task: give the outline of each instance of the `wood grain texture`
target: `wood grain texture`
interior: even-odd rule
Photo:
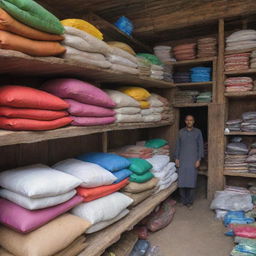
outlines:
[[[226,176],[242,177],[254,178],[256,178],[256,174],[252,173],[238,173],[225,171],[224,174]]]

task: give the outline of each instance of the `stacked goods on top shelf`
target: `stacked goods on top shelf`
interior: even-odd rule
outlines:
[[[240,92],[251,91],[253,88],[253,79],[250,77],[230,77],[225,80],[224,84],[226,88],[225,89],[226,92]]]
[[[238,53],[240,54],[236,54],[226,55],[225,58],[225,71],[236,71],[245,70],[249,69],[249,61],[250,53]]]
[[[226,39],[226,51],[239,50],[243,50],[250,49],[256,47],[256,31],[251,29],[243,29],[245,30],[240,30],[233,33],[229,36]]]
[[[194,43],[190,43],[188,44],[184,44],[176,46],[173,48],[174,56],[176,59],[176,60],[180,61],[185,60],[189,60],[196,59],[196,44]]]
[[[217,42],[216,38],[212,37],[208,37],[204,38],[198,39],[197,44],[197,57],[200,58],[209,57],[213,57],[217,55],[217,47],[216,49]]]

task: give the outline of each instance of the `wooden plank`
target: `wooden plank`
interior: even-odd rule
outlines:
[[[207,63],[213,62],[211,61],[218,59],[215,57],[206,57],[204,58],[199,58],[192,60],[188,60],[172,62],[165,63],[165,64],[169,65],[178,66],[191,65]]]
[[[177,88],[182,87],[183,87],[187,89],[192,88],[207,88],[212,86],[213,85],[213,81],[209,81],[207,82],[197,82],[181,83],[175,83],[174,86],[179,87]]]
[[[252,48],[241,50],[237,50],[225,51],[225,55],[235,54],[244,53],[248,53],[253,51],[256,50],[255,46],[254,48]]]
[[[232,98],[244,98],[255,97],[256,95],[256,91],[249,91],[247,92],[228,92],[224,93],[225,97]]]
[[[42,58],[36,57],[32,57],[16,51],[4,50],[0,49],[0,66],[1,64],[0,74],[10,75],[14,75],[49,78],[59,76],[65,77],[70,76],[91,81],[105,83],[123,83],[127,84],[128,80],[130,85],[139,85],[143,87],[170,88],[174,88],[173,83],[167,82],[162,80],[152,79],[148,77],[139,77],[138,75],[134,75],[115,71],[109,69],[105,69],[72,60],[65,60],[60,58],[52,57],[46,57]]]
[[[246,70],[234,71],[225,71],[224,74],[227,75],[241,75],[250,74],[254,74],[256,73],[256,69],[250,69]]]
[[[109,247],[114,243],[119,240],[122,233],[130,230],[145,217],[151,213],[155,208],[157,206],[163,201],[171,195],[177,188],[177,183],[174,183],[172,186],[148,198],[131,210],[129,214],[125,218],[103,230],[91,235],[87,236],[88,247],[78,256],[100,256]]]
[[[210,103],[183,103],[181,104],[176,104],[172,105],[176,108],[180,108],[191,107],[205,107],[209,106]]]
[[[147,128],[151,128],[165,126],[172,124],[168,121],[162,121],[164,122],[152,123],[139,123],[115,124],[102,126],[80,127],[70,126],[53,130],[47,131],[14,131],[0,130],[0,146],[8,145],[12,145],[24,143],[30,143],[56,139],[66,138],[79,136],[92,134],[105,132],[115,130],[141,129]]]
[[[226,132],[223,134],[226,136],[256,136],[256,132],[248,132],[238,131],[236,132],[228,132],[230,133]]]
[[[241,173],[231,172],[225,171],[224,174],[226,176],[242,177],[255,178],[256,178],[256,174],[252,173]]]

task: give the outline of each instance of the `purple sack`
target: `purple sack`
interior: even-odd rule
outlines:
[[[78,126],[93,126],[109,124],[114,123],[116,119],[115,117],[79,117],[71,116],[71,117],[73,120],[71,124],[71,125]]]
[[[2,198],[0,198],[0,222],[5,225],[19,232],[23,233],[27,233],[36,229],[42,226],[58,216],[68,211],[83,201],[82,197],[77,195],[71,199],[63,203],[56,206],[38,210],[31,211],[24,208],[12,202]]]

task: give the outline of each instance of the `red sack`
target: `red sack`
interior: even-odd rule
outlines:
[[[103,197],[113,193],[119,190],[124,187],[129,183],[129,179],[128,178],[116,184],[109,185],[92,188],[85,188],[79,187],[77,188],[77,192],[79,195],[83,197],[83,201],[86,202],[87,202]]]
[[[21,86],[10,85],[0,87],[0,106],[7,106],[21,108],[33,108],[37,109],[56,110],[61,110],[66,109],[70,106],[65,101],[53,95],[43,91],[29,87]]]
[[[65,117],[50,121],[41,121],[29,119],[8,118],[4,117],[0,117],[0,128],[3,129],[8,130],[27,131],[25,130],[32,131],[39,131],[50,130],[62,127],[67,125],[73,121],[70,117]]]
[[[1,107],[0,105],[0,116],[2,116],[10,118],[15,118],[30,119],[37,120],[48,121],[58,119],[63,117],[68,116],[68,112],[64,111],[43,110],[37,109],[14,108],[10,107]]]
[[[134,230],[138,236],[139,239],[147,240],[149,235],[149,234],[148,230],[146,226],[136,226]]]
[[[228,226],[230,227],[229,228],[233,230],[234,234],[237,236],[248,238],[256,239],[256,226],[247,224],[247,225],[232,224]]]

